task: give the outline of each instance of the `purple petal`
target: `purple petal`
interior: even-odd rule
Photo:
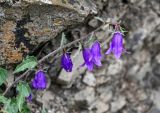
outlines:
[[[38,89],[45,89],[47,84],[46,79],[46,77],[43,71],[42,70],[38,71],[35,75],[35,78],[33,79],[32,84],[33,88]]]
[[[96,59],[93,60],[94,64],[96,64],[98,66],[102,66],[101,60],[99,59],[96,60]]]
[[[104,54],[110,54],[112,51],[112,42],[110,42],[110,46],[106,53]]]
[[[93,69],[93,61],[92,60],[93,56],[90,49],[88,48],[84,48],[86,49],[82,49],[84,50],[82,51],[85,64],[87,66],[88,70],[92,71]]]
[[[120,32],[115,32],[110,43],[110,47],[105,54],[111,54],[109,53],[113,52],[115,57],[117,58],[115,59],[119,59],[124,49],[123,48],[123,34]]]
[[[32,101],[32,94],[31,94],[27,97],[26,98],[29,103],[30,102]]]
[[[123,38],[122,33],[118,32],[115,32],[112,40],[113,48],[113,52],[117,60],[118,59],[119,59],[122,53],[123,49]]]
[[[73,64],[69,54],[65,53],[65,55],[64,53],[61,59],[61,64],[62,68],[64,68],[67,72],[71,72],[72,70]]]
[[[100,43],[97,41],[92,45],[91,50],[93,57],[93,61],[97,66],[101,66],[102,64],[101,63],[101,59],[102,57],[101,52]]]

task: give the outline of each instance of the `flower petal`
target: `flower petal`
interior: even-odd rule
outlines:
[[[61,60],[61,64],[62,68],[64,68],[67,72],[71,72],[72,70],[73,64],[69,54],[65,53],[64,55],[63,53]]]
[[[47,84],[46,79],[46,77],[43,71],[42,70],[38,71],[35,75],[35,78],[33,79],[32,84],[33,88],[38,89],[45,89]]]
[[[110,42],[110,46],[106,53],[104,54],[110,54],[112,51],[112,42]]]
[[[82,52],[85,64],[87,66],[88,70],[91,70],[89,71],[93,70],[93,61],[92,60],[93,56],[90,49],[88,48],[84,48]]]
[[[102,57],[101,52],[100,43],[97,41],[92,45],[91,50],[93,57],[93,61],[97,66],[101,66],[102,64],[101,63],[101,59]]]

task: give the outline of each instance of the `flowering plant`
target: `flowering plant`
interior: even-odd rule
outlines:
[[[21,72],[25,72],[17,78],[16,79],[11,85],[7,87],[5,91],[0,95],[0,101],[3,105],[3,111],[9,113],[18,113],[23,111],[24,113],[28,113],[29,109],[25,106],[27,106],[27,102],[32,102],[33,95],[32,91],[33,89],[38,90],[45,90],[47,87],[47,77],[46,72],[44,72],[42,68],[41,70],[38,66],[49,57],[66,48],[87,38],[90,34],[94,34],[92,33],[91,33],[84,37],[85,38],[78,39],[63,46],[62,47],[64,40],[64,33],[63,36],[63,40],[60,47],[42,58],[43,59],[38,60],[33,56],[28,56],[23,60],[21,64],[18,65],[13,73],[13,74],[17,74]],[[81,66],[86,66],[89,71],[93,70],[95,65],[96,66],[101,67],[102,65],[101,59],[102,60],[101,46],[100,42],[97,40],[90,46],[92,47],[85,47],[85,45],[82,46],[82,54],[84,61],[83,65]],[[111,40],[109,49],[107,50],[105,54],[109,55],[107,54],[113,53],[116,59],[119,59],[122,54],[125,50],[123,46],[123,32],[120,27],[118,23],[115,26],[115,32],[114,32]],[[72,72],[72,68],[74,67],[70,54],[66,51],[64,51],[62,56],[61,57],[61,67],[67,72]],[[8,73],[6,69],[0,68],[0,85],[4,84],[8,76]],[[36,69],[37,70],[34,77],[31,82],[31,85],[29,84],[24,80],[22,82],[22,79],[32,71]],[[15,84],[16,86],[16,90],[17,92],[16,97],[11,98],[7,98],[7,94],[12,87],[14,87]],[[100,29],[101,27],[93,31],[94,32]]]

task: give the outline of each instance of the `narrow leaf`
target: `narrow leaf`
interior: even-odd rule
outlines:
[[[23,103],[24,105],[25,97],[23,97],[20,93],[17,97],[17,105],[20,112],[22,109]]]
[[[14,72],[15,73],[17,73],[23,71],[27,69],[31,69],[35,67],[38,63],[37,59],[35,58],[37,57],[31,56],[27,56],[22,62],[22,63],[17,66]]]
[[[3,104],[7,103],[8,99],[5,97],[1,95],[0,96],[0,103],[4,103]]]
[[[7,70],[6,70],[2,68],[0,68],[0,85],[2,85],[7,78],[8,76]]]
[[[67,43],[67,41],[66,37],[64,33],[62,33],[61,40],[60,47]]]

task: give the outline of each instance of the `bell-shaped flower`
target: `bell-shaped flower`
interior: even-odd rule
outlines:
[[[97,41],[92,45],[91,50],[91,52],[93,56],[93,59],[92,60],[94,63],[95,64],[98,66],[102,66],[101,61],[102,56],[101,53],[100,43]]]
[[[83,63],[87,66],[88,70],[92,71],[93,69],[93,60],[92,62],[93,54],[92,55],[91,50],[88,48],[84,48],[82,52],[84,60],[85,63]]]
[[[35,78],[33,79],[32,84],[33,88],[42,90],[46,88],[47,84],[45,73],[41,70],[40,70],[35,74]]]
[[[111,54],[109,53],[113,52],[115,57],[117,58],[115,59],[119,59],[121,55],[124,50],[123,45],[123,34],[119,31],[118,31],[114,33],[112,39],[110,43],[110,47],[107,51],[106,54]]]
[[[67,72],[71,72],[72,70],[73,64],[69,54],[68,53],[64,53],[61,58],[61,64],[62,68],[64,68]]]
[[[89,71],[92,71],[94,66],[94,64],[98,66],[102,66],[101,61],[102,56],[101,53],[100,43],[97,41],[95,43],[94,42],[92,46],[90,50],[90,48],[84,48],[82,52],[83,53],[84,63],[87,67]]]

